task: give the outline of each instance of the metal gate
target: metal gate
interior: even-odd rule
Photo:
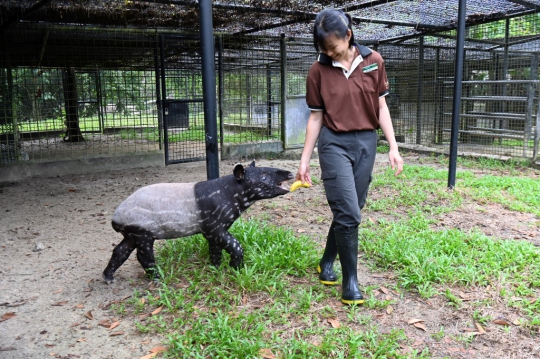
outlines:
[[[177,163],[204,160],[206,151],[205,138],[202,75],[202,64],[200,52],[200,39],[196,37],[190,37],[178,35],[160,35],[161,71],[160,75],[162,96],[161,107],[163,122],[163,135],[166,165]]]

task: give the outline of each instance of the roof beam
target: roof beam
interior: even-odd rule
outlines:
[[[529,2],[525,0],[507,0],[507,1],[523,6],[527,8],[532,9],[536,11],[540,11],[540,6]]]
[[[251,6],[234,4],[224,4],[215,2],[212,6],[216,9],[223,10],[239,11],[272,14],[282,16],[286,15],[293,16],[306,20],[312,20],[316,18],[317,13],[303,11],[297,10],[279,9],[263,8]],[[422,29],[426,30],[430,29],[434,30],[438,28],[437,26],[428,24],[405,22],[368,18],[358,17],[352,16],[352,19],[357,22],[365,22],[389,25],[411,27],[418,29]],[[198,1],[194,0],[143,0],[139,2],[154,3],[198,7]],[[381,1],[373,1],[370,3],[378,3]]]
[[[270,24],[257,26],[253,28],[233,33],[233,35],[243,35],[256,32],[272,29],[294,24],[307,21],[305,19],[301,19],[295,18],[293,19],[284,21],[277,23],[272,23]]]
[[[26,10],[22,10],[21,13],[17,14],[17,13],[12,16],[6,20],[3,24],[0,25],[0,29],[3,29],[23,19],[27,16],[37,11],[43,7],[49,4],[53,0],[41,0],[36,3],[27,9]]]

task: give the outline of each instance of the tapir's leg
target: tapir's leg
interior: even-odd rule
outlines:
[[[210,261],[213,266],[219,267],[221,263],[222,257],[222,247],[212,238],[205,238],[208,240],[209,248],[209,253]]]
[[[150,234],[146,233],[141,233],[137,239],[137,258],[139,262],[146,272],[151,278],[156,279],[160,277],[156,269],[153,246],[154,246],[154,238]]]
[[[114,250],[111,258],[108,264],[103,273],[103,277],[109,285],[111,283],[114,281],[114,274],[117,269],[127,260],[132,252],[136,247],[136,238],[133,234],[129,233],[125,233],[124,238],[121,243],[116,246]]]
[[[243,262],[243,258],[244,254],[242,247],[235,237],[225,230],[224,232],[220,233],[218,240],[218,244],[226,251],[230,254],[230,260],[229,264],[232,268],[236,269],[240,268]]]

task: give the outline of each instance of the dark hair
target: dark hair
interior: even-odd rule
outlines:
[[[354,45],[354,34],[352,28],[352,19],[350,15],[338,9],[326,9],[317,14],[314,25],[313,32],[314,45],[317,52],[320,52],[319,48],[325,49],[324,48],[325,41],[328,36],[335,35],[341,39],[345,38],[347,34],[347,30],[351,30],[351,37],[349,41],[349,46]]]

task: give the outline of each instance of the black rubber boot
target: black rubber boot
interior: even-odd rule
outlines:
[[[363,296],[358,287],[357,272],[358,240],[358,228],[350,228],[346,230],[335,230],[335,237],[340,261],[342,268],[342,303],[349,305],[358,304],[362,304],[364,300]]]
[[[335,239],[334,226],[333,222],[329,230],[326,244],[324,252],[322,257],[317,268],[319,275],[319,279],[322,284],[329,285],[338,285],[338,279],[333,269],[333,264],[336,258],[337,254],[337,247]]]

